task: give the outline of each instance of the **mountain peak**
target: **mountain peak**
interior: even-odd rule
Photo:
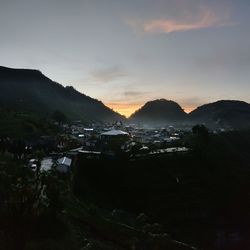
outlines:
[[[133,121],[138,122],[150,123],[151,124],[158,123],[160,124],[169,122],[174,123],[180,122],[185,119],[186,115],[187,115],[183,110],[179,104],[171,100],[161,99],[155,99],[157,100],[149,101],[143,106],[141,108],[131,115],[130,119]]]
[[[85,121],[110,121],[123,120],[124,117],[108,108],[101,102],[85,95],[77,91],[71,86],[65,87],[49,79],[38,70],[22,69],[15,69],[4,67],[0,67],[0,106],[13,109],[14,110],[21,111],[38,112],[45,115],[51,114],[56,110],[63,112],[69,119],[74,119],[76,120],[81,119]]]
[[[34,73],[42,75],[42,72],[41,71],[37,69],[33,69],[19,68],[11,68],[3,66],[0,66],[0,72],[3,73],[3,72],[8,73],[16,73],[14,74],[20,73],[18,74],[23,73],[27,73],[31,74],[31,73],[35,74]]]
[[[203,105],[192,111],[189,115],[190,118],[193,122],[200,123],[200,122],[212,125],[213,124],[219,125],[223,127],[226,126],[237,128],[246,127],[250,125],[250,104],[243,101],[233,100],[220,100],[215,102]]]

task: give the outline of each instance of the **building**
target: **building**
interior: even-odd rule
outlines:
[[[70,172],[71,169],[72,159],[71,159],[67,157],[61,157],[63,158],[59,158],[57,161],[57,165],[56,169],[60,172],[62,173],[66,173]]]
[[[104,132],[100,135],[100,137],[104,151],[105,150],[119,151],[121,149],[122,145],[124,145],[126,141],[128,141],[130,137],[128,133],[120,130],[114,129]]]

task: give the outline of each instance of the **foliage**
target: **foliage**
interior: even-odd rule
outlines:
[[[228,232],[235,231],[239,234],[246,234],[249,227],[250,219],[249,213],[250,209],[250,170],[250,155],[249,151],[250,143],[250,131],[235,131],[218,134],[209,134],[206,128],[198,125],[194,130],[194,134],[186,138],[186,143],[194,148],[188,153],[177,153],[156,157],[147,157],[136,160],[119,160],[109,161],[104,159],[101,161],[89,160],[79,156],[76,166],[74,178],[74,188],[75,194],[82,199],[91,201],[100,206],[107,208],[122,208],[133,213],[145,212],[155,221],[159,221],[167,232],[171,232],[178,239],[184,240],[194,245],[199,245],[206,249],[215,249],[215,242],[218,230]],[[245,233],[239,232],[239,228]]]
[[[18,139],[28,138],[32,138],[46,134],[47,135],[53,135],[58,132],[58,128],[49,120],[45,117],[28,112],[19,113],[14,111],[9,111],[5,109],[0,110],[0,137],[8,137]]]
[[[56,121],[60,123],[63,123],[67,121],[67,119],[66,115],[62,112],[58,110],[54,111],[54,113],[52,114],[52,118]]]
[[[3,156],[1,157],[0,172],[0,218],[1,222],[0,229],[2,237],[0,240],[1,245],[8,249],[16,249],[17,245],[21,250],[30,238],[36,226],[38,219],[45,216],[53,218],[62,212],[63,205],[62,200],[67,190],[64,182],[60,180],[60,179],[56,171],[40,172],[34,172],[20,162],[16,162]]]
[[[148,102],[142,107],[134,113],[131,115],[130,119],[133,121],[140,122],[148,124],[153,124],[159,126],[160,124],[164,124],[175,121],[176,122],[180,122],[184,121],[187,117],[187,115],[180,106],[176,102],[168,100],[162,99],[152,101]]]
[[[106,121],[122,120],[125,118],[107,107],[101,102],[85,95],[79,92],[72,87],[65,87],[49,79],[40,72],[35,70],[15,69],[0,67],[0,107],[21,113],[24,112],[38,114],[44,117],[50,116],[57,110],[64,113],[70,120],[74,120],[93,121],[93,120]],[[31,129],[29,126],[27,129]]]

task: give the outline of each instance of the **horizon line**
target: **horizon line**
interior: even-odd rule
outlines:
[[[70,85],[68,85],[58,82],[57,80],[55,81],[45,75],[40,69],[34,68],[23,68],[19,67],[17,68],[0,65],[0,68],[3,68],[9,70],[22,70],[37,71],[52,81],[57,83],[61,85],[65,88],[68,87],[72,87],[78,92],[93,99],[99,100],[100,101],[107,107],[121,115],[127,118],[128,118],[135,112],[144,106],[147,102],[154,101],[162,99],[175,102],[181,107],[183,111],[187,114],[191,113],[194,110],[204,105],[214,103],[220,101],[239,101],[244,102],[250,104],[248,101],[241,99],[230,99],[232,98],[226,99],[220,99],[212,100],[208,102],[205,102],[199,105],[190,105],[189,107],[182,104],[182,105],[179,104],[180,100],[179,98],[178,102],[173,100],[175,99],[157,98],[153,98],[147,101],[142,102],[137,104],[129,103],[123,103],[106,101],[92,96],[87,95],[74,86]],[[118,108],[115,106],[123,106],[123,108]],[[133,108],[128,108],[132,106],[133,104]],[[183,100],[185,99],[184,97]]]

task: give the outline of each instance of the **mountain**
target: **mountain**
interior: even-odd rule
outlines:
[[[183,122],[187,117],[187,115],[183,110],[180,105],[173,101],[168,100],[164,99],[158,99],[156,100],[147,102],[144,106],[131,115],[130,120],[133,122],[139,122],[149,124],[162,124],[171,123],[173,124]]]
[[[49,79],[38,70],[22,69],[13,69],[4,67],[0,67],[0,109],[21,112],[29,112],[37,114],[44,117],[51,117],[57,111],[63,112],[69,120],[81,120],[86,122],[97,121],[111,122],[119,120],[125,120],[125,117],[105,106],[101,101],[94,99],[79,92],[72,87],[65,87]],[[223,100],[208,104],[203,105],[188,114],[184,112],[180,105],[173,101],[162,99],[147,102],[147,103],[128,118],[132,122],[136,122],[154,125],[163,125],[167,123],[175,124],[177,123],[188,122],[192,124],[203,123],[209,126],[217,126],[239,128],[250,127],[250,104],[242,101],[228,100]]]
[[[187,114],[184,112],[180,105],[173,101],[162,99],[157,99],[159,100],[150,101],[138,110],[129,118],[131,122],[136,122],[152,125],[160,125],[168,123],[174,124],[178,124],[183,123],[192,125],[200,123],[204,124],[209,127],[224,127],[237,129],[248,128],[250,127],[250,104],[242,101],[230,100],[221,100],[216,102],[203,105],[192,111],[191,113]]]
[[[189,120],[193,123],[204,123],[209,126],[220,126],[225,127],[239,128],[250,127],[250,104],[242,101],[230,100],[223,100],[212,103],[203,105],[199,107],[193,111],[189,114]]]
[[[21,111],[33,112],[48,116],[52,115],[55,111],[59,111],[65,114],[70,120],[82,120],[87,122],[92,121],[108,121],[124,120],[125,118],[104,105],[102,102],[85,95],[79,92],[72,87],[65,87],[51,80],[45,76],[38,70],[22,69],[13,69],[4,67],[0,67],[0,107],[6,109]]]

